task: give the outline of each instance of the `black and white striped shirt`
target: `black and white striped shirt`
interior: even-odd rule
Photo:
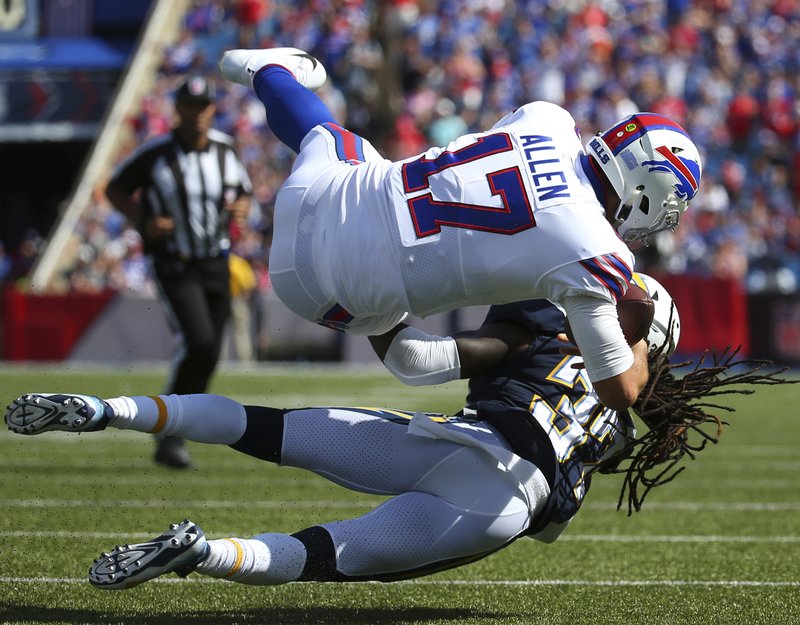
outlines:
[[[208,147],[201,151],[184,151],[173,132],[151,140],[143,144],[118,166],[109,183],[130,194],[141,188],[142,223],[153,216],[166,216],[174,219],[175,229],[171,236],[159,244],[146,243],[155,256],[164,255],[186,259],[200,259],[216,257],[225,254],[230,246],[228,231],[229,213],[222,207],[241,195],[251,193],[251,183],[245,168],[235,152],[232,138],[216,130],[210,130]]]

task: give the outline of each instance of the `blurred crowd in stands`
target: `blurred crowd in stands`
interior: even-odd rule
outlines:
[[[800,209],[800,4],[792,0],[381,0],[313,0],[301,3],[285,0],[194,0],[178,40],[165,49],[155,89],[145,97],[132,124],[135,131],[129,150],[150,137],[169,131],[172,123],[172,91],[187,72],[203,72],[217,81],[220,94],[216,127],[233,136],[252,177],[256,201],[247,227],[236,233],[234,251],[250,262],[257,278],[254,299],[269,296],[268,259],[274,196],[294,157],[266,128],[264,109],[249,90],[220,80],[215,65],[222,51],[234,47],[296,46],[310,51],[324,61],[331,79],[320,94],[348,128],[370,139],[388,158],[397,159],[421,153],[430,145],[441,145],[466,132],[486,129],[511,109],[530,100],[547,100],[566,107],[577,120],[584,139],[629,113],[644,109],[672,117],[687,129],[705,157],[702,189],[676,232],[664,234],[636,260],[641,270],[718,276],[740,280],[750,292],[800,290]],[[77,264],[67,274],[73,290],[96,291],[108,288],[147,292],[151,287],[138,236],[98,193],[84,215],[75,240]]]

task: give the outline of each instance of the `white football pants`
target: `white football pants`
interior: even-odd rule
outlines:
[[[523,532],[549,496],[549,485],[535,466],[513,454],[504,439],[486,423],[441,419],[432,420],[412,413],[374,409],[321,407],[285,411],[280,464],[309,470],[353,491],[390,496],[385,502],[363,516],[321,524],[334,540],[337,573],[355,577],[387,575],[417,571],[421,574],[471,561],[503,547]],[[163,396],[158,398],[126,397],[109,400],[119,413],[110,426],[145,431],[157,422],[162,431],[198,442],[232,444],[243,436],[247,422],[245,408],[233,400],[215,395]],[[268,562],[250,574],[232,576],[201,566],[198,571],[247,583],[280,583],[297,579],[305,556],[290,550],[304,549],[300,542],[281,534],[264,534],[255,538],[267,544],[267,553],[253,556],[254,561]],[[271,566],[292,572],[282,576],[265,570]]]

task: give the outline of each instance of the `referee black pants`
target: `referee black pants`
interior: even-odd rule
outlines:
[[[167,310],[168,317],[179,338],[178,352],[174,369],[165,389],[166,394],[190,394],[206,392],[220,355],[225,326],[231,315],[230,280],[227,258],[220,257],[186,262],[180,261],[157,261],[154,265],[157,282]]]

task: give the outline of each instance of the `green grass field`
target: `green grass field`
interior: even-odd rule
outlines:
[[[29,438],[0,432],[0,623],[205,625],[262,624],[497,624],[787,624],[800,623],[800,386],[763,387],[756,395],[731,399],[737,410],[719,445],[704,452],[676,481],[652,492],[643,511],[631,517],[615,510],[620,481],[619,476],[599,476],[575,522],[557,543],[546,546],[524,538],[482,562],[414,581],[391,584],[292,584],[280,587],[249,587],[193,575],[185,581],[170,575],[128,591],[106,592],[93,589],[84,578],[91,562],[104,548],[157,536],[170,522],[190,516],[213,538],[273,531],[295,531],[315,523],[363,513],[381,499],[349,492],[299,470],[275,467],[222,447],[191,444],[196,470],[175,473],[152,464],[153,441],[146,435],[108,431],[81,436],[58,433]],[[448,411],[459,408],[465,388],[462,384],[423,390],[404,387],[381,371],[268,367],[254,373],[220,372],[212,390],[245,402],[276,406],[353,405]],[[69,370],[62,368],[6,368],[0,372],[0,399],[5,403],[24,392],[69,391],[106,395],[159,393],[166,373],[163,369]]]

